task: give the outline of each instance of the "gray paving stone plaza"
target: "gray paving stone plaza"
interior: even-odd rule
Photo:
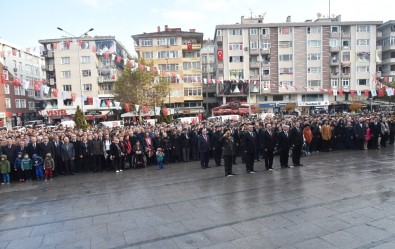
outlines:
[[[340,248],[395,248],[395,160],[394,146],[380,150],[358,151],[338,151],[316,154],[302,158],[303,167],[280,170],[277,156],[273,171],[264,171],[263,162],[256,163],[257,174],[245,174],[245,166],[240,163],[234,167],[236,176],[225,178],[223,166],[201,169],[199,162],[171,164],[163,170],[158,170],[154,167],[126,171],[117,174],[112,172],[83,174],[56,178],[51,182],[16,183],[0,187],[0,248],[82,248],[222,248],[226,249],[265,248],[309,249]]]

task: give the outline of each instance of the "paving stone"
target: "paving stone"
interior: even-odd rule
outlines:
[[[43,236],[35,236],[35,237],[20,239],[16,239],[11,241],[7,247],[7,249],[23,249],[27,248],[31,249],[40,248],[40,246],[43,240]]]
[[[338,248],[338,247],[323,240],[319,238],[314,238],[296,244],[293,246],[299,249],[334,249]]]
[[[210,245],[213,243],[202,233],[192,233],[194,234],[183,235],[185,236],[175,237],[174,240],[175,242],[179,248],[199,248]]]

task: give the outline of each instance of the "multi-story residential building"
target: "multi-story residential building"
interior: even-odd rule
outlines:
[[[214,82],[213,84],[215,69],[215,53],[214,42],[211,40],[207,40],[203,42],[203,46],[200,52],[201,58],[202,75],[203,81],[203,105],[206,111],[206,115],[209,115],[211,108],[218,106],[218,101],[216,97],[216,86]]]
[[[194,115],[205,112],[202,106],[203,100],[201,60],[200,52],[203,42],[203,33],[195,32],[194,28],[187,31],[183,31],[179,28],[169,28],[166,24],[163,32],[158,25],[157,32],[139,34],[131,36],[135,42],[135,48],[139,57],[142,57],[153,62],[154,66],[161,72],[162,77],[166,77],[169,83],[169,95],[163,100],[166,105],[174,110],[174,115]]]
[[[0,105],[4,107],[0,112],[0,126],[3,125],[9,127],[19,125],[23,125],[29,120],[36,119],[38,115],[37,112],[37,108],[39,108],[39,101],[35,99],[35,95],[33,82],[42,81],[45,77],[45,72],[41,71],[45,61],[40,57],[38,49],[24,49],[17,45],[3,39],[0,39],[0,60],[3,85],[2,89],[0,90],[1,100],[5,100]]]
[[[342,22],[340,16],[333,18],[320,18],[314,21],[310,20],[303,22],[291,22],[290,16],[285,23],[264,23],[263,17],[251,18],[241,18],[241,23],[228,25],[217,25],[215,33],[215,43],[217,55],[217,64],[216,78],[225,82],[219,86],[217,93],[224,103],[235,100],[257,104],[265,111],[277,111],[279,106],[293,103],[305,112],[318,108],[323,108],[327,109],[329,105],[350,100],[351,96],[358,95],[364,96],[363,91],[372,89],[373,82],[372,78],[376,73],[376,56],[371,56],[376,54],[376,26],[383,22],[377,21],[356,21]]]
[[[50,122],[59,122],[62,120],[71,119],[74,114],[78,105],[84,111],[88,120],[97,120],[110,118],[113,116],[118,116],[118,112],[121,108],[118,102],[114,102],[113,87],[119,70],[123,70],[126,61],[132,59],[131,55],[123,45],[112,36],[85,36],[77,39],[73,38],[47,39],[38,41],[44,47],[42,54],[46,61],[46,65],[45,69],[47,73],[46,84],[41,89],[45,108],[41,114],[47,116]]]
[[[381,72],[381,75],[377,75],[380,77],[383,77],[383,83],[391,82],[395,82],[395,20],[391,20],[383,24],[378,27],[378,39],[377,41],[378,49],[381,53],[381,60],[378,64],[378,72]]]

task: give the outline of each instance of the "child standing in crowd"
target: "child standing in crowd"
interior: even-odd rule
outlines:
[[[37,180],[43,180],[43,159],[39,156],[37,154],[33,154],[32,159],[33,157],[33,163],[35,167],[36,171],[36,176]]]
[[[15,178],[18,178],[20,183],[24,181],[23,171],[22,170],[21,164],[23,159],[22,156],[23,153],[22,152],[18,152],[18,155],[14,162],[14,165],[13,165],[15,173]]]
[[[10,184],[10,174],[9,176],[11,169],[10,163],[7,159],[7,156],[5,155],[1,155],[0,160],[0,171],[3,177],[3,182],[0,184]]]
[[[21,169],[24,173],[24,180],[29,181],[31,181],[32,178],[31,175],[33,164],[32,160],[29,157],[28,153],[25,153],[24,158],[22,160],[21,165]]]
[[[158,148],[156,154],[156,156],[158,164],[158,169],[163,169],[163,165],[164,157],[165,156],[162,149],[160,148]]]
[[[52,177],[53,171],[55,167],[55,164],[50,153],[47,153],[44,161],[45,177],[45,181],[48,181],[48,177],[52,182]]]

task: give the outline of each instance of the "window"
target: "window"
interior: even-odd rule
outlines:
[[[110,58],[100,57],[99,59],[100,61],[103,65],[104,66],[111,64],[110,63]]]
[[[237,80],[244,79],[244,74],[242,69],[238,69],[234,70],[230,70],[230,79],[233,80]]]
[[[308,87],[320,87],[321,85],[321,81],[319,80],[309,80],[308,83]]]
[[[35,110],[35,102],[31,101],[30,102],[29,100],[28,105],[29,110]]]
[[[25,89],[21,86],[19,86],[20,90],[20,94],[21,96],[25,96]]]
[[[281,27],[280,30],[280,34],[291,34],[292,32],[292,27]]]
[[[6,84],[4,84],[4,88],[5,94],[10,94],[10,85]]]
[[[293,74],[293,68],[281,68],[280,67],[279,72],[280,75],[285,74]]]
[[[261,28],[260,31],[260,35],[267,36],[269,33],[269,29],[267,28]]]
[[[348,47],[352,44],[350,44],[350,40],[348,39],[343,39],[342,42],[342,46],[344,47]]]
[[[229,35],[242,35],[242,29],[229,29],[228,32]]]
[[[201,75],[199,74],[184,74],[184,83],[198,83],[200,81],[201,77]],[[171,79],[171,80],[175,82],[174,79]]]
[[[280,81],[279,85],[281,86],[279,87],[288,87],[293,86],[293,81]]]
[[[342,79],[342,86],[344,87],[348,87],[349,85],[349,81],[351,80],[347,79]]]
[[[346,66],[342,67],[342,74],[347,75],[351,74],[350,73],[350,67],[349,66]]]
[[[249,34],[252,35],[258,35],[258,29],[256,28],[250,28],[249,30]]]
[[[258,49],[258,42],[256,41],[250,41],[250,48],[251,50],[255,50]]]
[[[320,74],[321,72],[321,67],[308,67],[308,74]]]
[[[357,45],[360,46],[368,46],[370,44],[370,40],[368,39],[357,39]]]
[[[321,27],[307,27],[307,32],[308,34],[312,34],[314,33],[316,34],[321,33]]]
[[[357,79],[357,84],[361,86],[366,86],[368,82],[368,80],[366,79]]]
[[[91,91],[92,89],[92,84],[83,84],[83,90],[86,91]]]
[[[289,48],[293,47],[293,42],[291,41],[279,41],[279,48]]]
[[[101,90],[112,90],[112,84],[101,84],[100,86]]]
[[[152,59],[153,57],[153,52],[144,52],[143,55],[144,58]]]
[[[338,33],[339,31],[339,27],[337,26],[331,26],[330,28],[330,32],[333,33]]]
[[[293,55],[291,54],[282,54],[284,55],[279,55],[279,60],[282,61],[291,61],[293,57]]]
[[[71,92],[72,90],[72,86],[70,85],[63,85],[63,91],[66,91]]]
[[[14,86],[14,94],[16,95],[20,95],[20,87],[18,86]]]
[[[302,95],[302,101],[306,102],[315,101],[324,101],[324,97],[323,94],[305,94],[307,95]]]
[[[321,41],[319,40],[309,40],[308,42],[308,46],[311,47],[321,47]]]
[[[16,108],[21,108],[21,103],[20,99],[15,99],[15,104]]]
[[[71,76],[71,72],[69,71],[63,71],[61,72],[62,74],[62,78],[70,78]]]
[[[178,56],[178,51],[158,51],[158,58],[177,58]]]
[[[22,70],[22,62],[19,62],[19,70]]]
[[[369,66],[357,66],[357,72],[369,72]]]
[[[338,39],[330,39],[329,43],[331,48],[337,48],[338,47],[340,42],[339,41]]]
[[[222,30],[217,30],[216,33],[217,36],[222,36]]]
[[[238,63],[243,62],[243,56],[230,56],[229,58],[229,62]]]
[[[90,56],[81,56],[81,63],[86,64],[90,63]]]
[[[270,40],[262,40],[260,46],[261,44],[261,49],[269,49],[271,46]]]
[[[5,98],[6,108],[11,108],[11,99],[9,98]]]
[[[157,45],[160,46],[175,45],[177,45],[177,38],[173,37],[169,37],[171,38],[159,38],[157,41]]]
[[[158,69],[162,71],[177,71],[179,70],[178,65],[179,64],[158,64]]]
[[[358,61],[370,61],[370,52],[360,52],[356,55],[358,56]]]
[[[308,60],[314,61],[315,60],[321,60],[321,54],[317,53],[319,54],[315,53],[311,53],[313,54],[308,54]]]
[[[357,25],[357,32],[370,32],[370,26],[368,25]]]
[[[61,64],[70,64],[70,57],[61,57]]]
[[[199,69],[201,68],[200,66],[200,62],[183,62],[183,70]]]
[[[143,39],[140,41],[141,45],[142,46],[152,46],[153,44],[152,39]]]
[[[273,101],[283,101],[284,97],[284,95],[273,95]]]
[[[339,79],[331,79],[331,87],[333,88],[338,87],[339,81]]]
[[[241,51],[243,48],[243,47],[242,43],[229,43],[229,50],[237,51]]]
[[[21,108],[26,108],[26,100],[25,99],[21,99],[20,102]]]
[[[184,96],[202,96],[202,87],[197,87],[195,88],[184,88]]]
[[[342,61],[345,62],[349,62],[350,60],[350,52],[344,51],[342,53]]]
[[[82,75],[83,77],[87,77],[91,76],[91,70],[82,70]]]
[[[28,95],[28,97],[34,98],[34,90],[30,89],[28,91],[27,89]]]

